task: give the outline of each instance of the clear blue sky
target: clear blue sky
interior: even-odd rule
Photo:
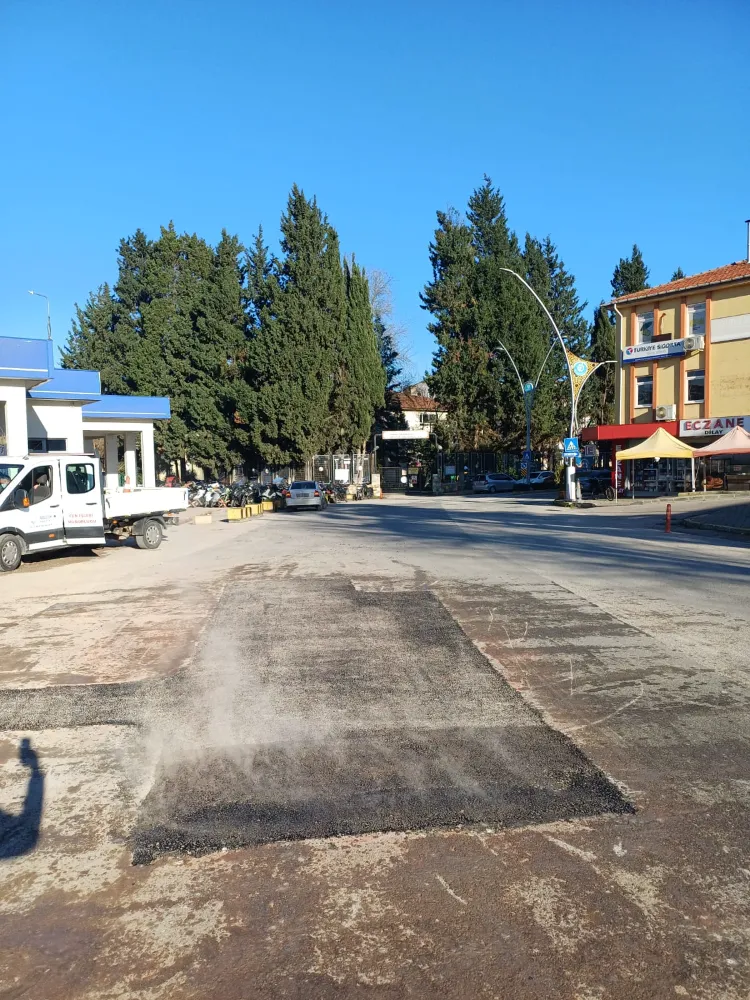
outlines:
[[[552,238],[589,303],[608,295],[612,266],[638,241],[655,283],[668,279],[678,264],[689,274],[743,257],[745,219],[750,216],[750,4],[745,0],[630,2],[506,2],[502,0],[290,0],[276,4],[231,0],[3,0],[0,4],[0,335],[44,336],[44,302],[26,295],[30,287],[49,294],[56,342],[63,343],[76,302],[114,274],[117,240],[140,227],[152,236],[169,220],[214,242],[224,226],[248,243],[260,222],[274,241],[289,188],[295,181],[317,199],[339,231],[343,249],[392,276],[397,318],[407,325],[419,373],[431,361],[432,345],[417,295],[430,274],[427,252],[437,209],[462,206],[485,172],[502,189],[513,228]]]

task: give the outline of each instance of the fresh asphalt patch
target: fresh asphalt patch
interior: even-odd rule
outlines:
[[[172,703],[164,698],[148,724],[162,730],[162,747],[151,789],[143,802],[133,840],[133,862],[144,863],[165,852],[182,851],[198,854],[218,849],[288,839],[469,824],[516,825],[634,810],[617,788],[565,737],[550,728],[501,677],[464,634],[437,598],[429,592],[364,593],[342,580],[292,578],[259,580],[251,576],[234,580],[207,631],[196,664]]]
[[[131,683],[78,685],[0,691],[0,729],[19,731],[94,725],[136,726],[152,759],[153,782],[143,801],[132,837],[134,863],[146,862],[173,850],[199,854],[219,849],[281,840],[480,823],[503,827],[634,810],[618,789],[568,738],[550,728],[479,652],[436,596],[425,590],[385,593],[360,591],[348,580],[324,578],[266,578],[236,575],[207,629],[193,665],[171,677]]]

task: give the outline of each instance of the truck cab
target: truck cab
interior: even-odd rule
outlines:
[[[44,455],[16,458],[0,456],[0,571],[15,570],[26,554],[69,546],[101,546],[106,544],[106,534],[122,538],[132,534],[140,548],[157,548],[161,542],[166,519],[175,510],[185,509],[187,502],[183,489],[136,489],[127,493],[104,494],[101,464],[96,456],[82,454]]]

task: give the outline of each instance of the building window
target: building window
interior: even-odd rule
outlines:
[[[29,438],[28,441],[28,447],[29,453],[65,452],[67,449],[67,439],[44,439],[46,438],[33,439]]]
[[[53,482],[53,472],[51,467],[44,466],[35,468],[19,483],[17,488],[26,492],[28,496],[30,505],[34,505],[50,498],[52,494]]]
[[[420,426],[424,427],[436,424],[438,416],[436,412],[420,411],[419,418]]]
[[[653,377],[650,376],[646,377],[641,377],[636,379],[636,406],[641,407],[651,407],[653,404]]]
[[[83,463],[79,464],[70,464],[66,466],[66,486],[68,494],[78,495],[90,492],[95,488],[95,476],[93,464]]]
[[[703,370],[695,370],[687,373],[687,402],[692,403],[704,402],[704,387],[705,379]]]
[[[638,343],[651,343],[654,335],[654,316],[653,311],[646,313],[638,314]]]
[[[699,303],[697,304],[688,306],[688,324],[687,336],[705,336],[706,308],[704,303]]]

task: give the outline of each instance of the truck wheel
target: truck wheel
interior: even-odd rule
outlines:
[[[144,549],[157,549],[163,540],[163,530],[161,524],[155,520],[148,520],[144,525],[142,534],[134,535],[137,547]]]
[[[15,536],[11,534],[4,534],[0,536],[0,571],[4,571],[9,572],[17,569],[21,562],[22,554],[22,546],[20,540]]]

